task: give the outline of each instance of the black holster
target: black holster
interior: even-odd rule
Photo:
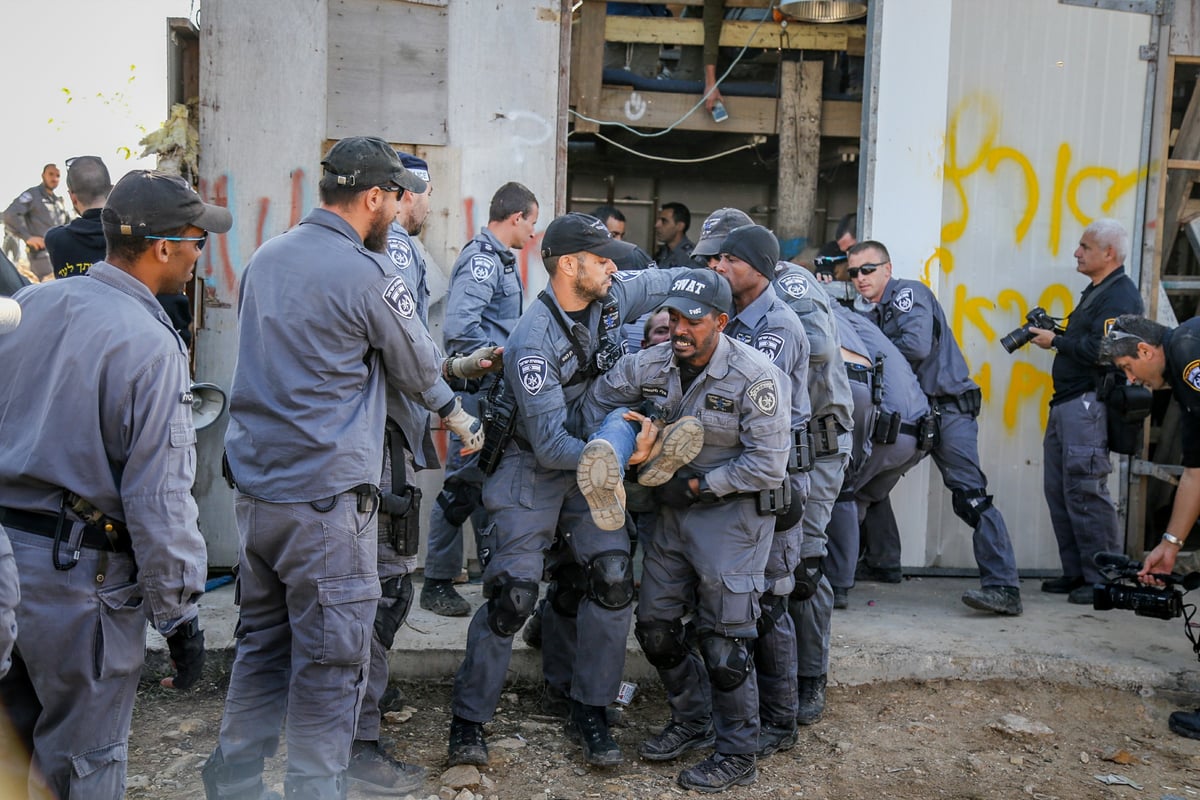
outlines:
[[[495,472],[514,433],[517,418],[515,402],[505,390],[506,385],[502,369],[486,397],[481,399],[480,415],[484,426],[484,442],[479,452],[479,467],[485,475],[491,475]]]
[[[840,433],[835,416],[830,413],[821,417],[810,420],[809,431],[811,442],[811,450],[813,458],[820,458],[835,454],[839,451],[838,437]]]
[[[789,474],[811,471],[813,467],[812,446],[807,422],[792,431],[792,448],[790,449],[787,469]]]
[[[871,435],[871,442],[882,445],[890,445],[896,442],[902,422],[899,412],[882,412],[877,415]]]
[[[756,509],[759,516],[781,516],[788,513],[792,499],[791,483],[786,479],[780,487],[759,491],[756,502]]]
[[[385,435],[385,445],[391,458],[391,488],[380,493],[380,512],[388,515],[387,523],[389,542],[399,556],[414,556],[418,553],[420,540],[419,531],[420,508],[422,493],[419,487],[409,484],[407,478],[407,464],[400,431],[389,422]]]
[[[935,407],[918,422],[917,451],[923,453],[927,453],[936,447],[940,441],[940,415]]]

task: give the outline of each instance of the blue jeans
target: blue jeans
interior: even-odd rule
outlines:
[[[636,438],[641,429],[640,423],[633,423],[622,417],[629,410],[625,408],[618,408],[608,413],[598,429],[589,437],[589,441],[603,439],[609,442],[613,447],[616,453],[617,460],[623,476],[627,465],[636,448]]]

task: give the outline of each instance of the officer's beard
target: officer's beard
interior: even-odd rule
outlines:
[[[388,214],[381,208],[372,221],[367,234],[364,238],[364,246],[371,251],[381,253],[385,252],[387,235],[393,215]]]

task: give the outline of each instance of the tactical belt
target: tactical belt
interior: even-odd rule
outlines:
[[[118,521],[105,518],[112,529],[110,534],[97,525],[84,525],[81,542],[82,546],[93,549],[123,553],[133,553],[131,540],[126,526]],[[0,524],[48,538],[55,539],[59,520],[57,515],[25,511],[0,506]],[[75,524],[74,520],[67,519],[63,523],[70,525]]]
[[[906,434],[914,437],[918,437],[920,432],[920,423],[902,423],[898,426],[898,432],[901,434]]]

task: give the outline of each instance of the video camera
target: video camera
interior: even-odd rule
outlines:
[[[1182,576],[1174,574],[1152,574],[1167,586],[1159,588],[1141,584],[1137,577],[1143,565],[1122,554],[1101,552],[1095,555],[1094,562],[1107,582],[1094,585],[1093,608],[1097,610],[1125,609],[1134,611],[1136,615],[1167,620],[1182,616],[1184,612],[1183,593],[1200,587],[1200,573],[1192,573]]]
[[[1065,332],[1058,324],[1058,320],[1049,316],[1043,307],[1036,307],[1026,314],[1026,322],[1018,328],[1003,337],[1000,342],[1006,351],[1011,354],[1025,345],[1034,338],[1035,334],[1031,333],[1030,328],[1036,328],[1053,331],[1057,333]]]
[[[816,274],[822,274],[830,276],[834,275],[836,266],[847,261],[848,257],[845,254],[836,256],[818,256],[814,258],[814,266]]]

